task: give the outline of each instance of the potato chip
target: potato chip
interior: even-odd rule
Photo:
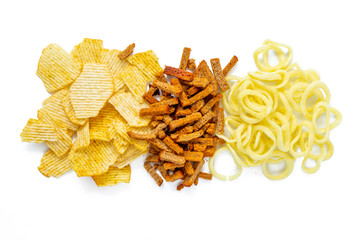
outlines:
[[[22,132],[20,136],[23,142],[41,143],[45,141],[58,141],[59,137],[56,130],[53,126],[36,119],[29,119],[29,120]]]
[[[120,60],[118,56],[121,52],[121,51],[113,49],[114,50],[104,49],[103,49],[101,61],[101,64],[103,64],[107,65],[111,74],[113,78],[114,79],[118,79],[119,75],[129,64],[128,62],[124,60]]]
[[[85,122],[87,123],[82,126],[81,126],[77,132],[77,137],[73,145],[74,150],[75,150],[89,146],[90,142],[90,135],[89,126],[89,122]]]
[[[119,157],[119,154],[114,146],[111,142],[96,140],[91,140],[89,146],[85,148],[76,149],[72,148],[69,154],[69,159],[71,163],[72,167],[76,173],[78,177],[87,176],[99,175],[104,173],[108,170],[109,166],[113,165]]]
[[[67,115],[64,110],[62,102],[63,98],[68,94],[68,90],[61,90],[54,94],[43,102],[43,111],[46,111],[50,116],[57,124],[58,125],[62,125],[71,130],[76,131],[78,127],[78,126],[70,121]]]
[[[108,99],[114,91],[114,85],[113,80],[110,74],[107,66],[103,64],[85,64],[82,71],[80,75],[72,85],[70,89],[70,96],[71,102],[74,108],[76,118],[86,118],[93,117],[97,116],[99,112],[102,108]]]
[[[100,63],[102,55],[103,45],[103,41],[98,39],[93,39],[85,38],[80,44],[76,45],[72,51],[71,52],[71,56],[76,60],[82,64],[93,63]]]
[[[121,115],[128,123],[131,126],[139,127],[148,125],[151,119],[147,117],[140,117],[139,114],[140,109],[148,107],[148,106],[145,102],[139,103],[135,98],[132,93],[126,92],[118,92],[111,97],[109,101],[119,112]]]
[[[118,77],[114,78],[114,86],[115,92],[119,92],[120,91],[122,92],[127,91],[129,90],[125,84],[125,83],[122,77],[121,76],[120,74]]]
[[[115,119],[121,117],[118,111],[109,103],[107,103],[99,113],[98,116],[89,119],[89,123],[90,135],[91,139],[103,140],[104,141],[109,141],[112,139],[111,136],[110,129],[113,124],[112,124]]]
[[[61,138],[57,141],[45,141],[45,144],[59,157],[64,156],[71,148],[73,139],[72,138],[73,131],[66,132],[61,129],[57,129],[57,132],[60,137]]]
[[[73,82],[79,75],[81,71],[81,65],[72,58],[70,54],[69,54],[57,44],[51,44],[44,49],[38,63],[37,75],[43,82],[47,91],[50,92],[54,92],[65,87]]]
[[[129,65],[129,66],[124,69],[125,70],[120,73],[120,79],[122,79],[124,83],[136,99],[140,102],[142,101],[142,96],[145,94],[146,90],[147,83],[150,79],[144,75],[136,66]]]
[[[133,127],[129,126],[127,129],[127,131],[131,131],[135,133],[143,134],[147,134],[151,133],[153,129],[149,126],[141,127]],[[132,138],[130,138],[131,143],[135,145],[136,147],[137,148],[142,151],[146,151],[149,145],[149,143],[148,142],[144,140],[140,140]]]
[[[113,165],[115,167],[120,168],[120,169],[129,164],[134,160],[140,156],[146,153],[146,151],[142,151],[133,145],[129,145],[125,153],[119,156],[119,157]]]
[[[130,165],[128,165],[120,169],[116,167],[110,166],[109,169],[106,173],[99,175],[92,176],[92,178],[97,185],[98,187],[109,186],[113,186],[121,182],[125,183],[129,183],[130,182],[131,174],[131,170]]]
[[[131,56],[125,59],[127,61],[131,64],[136,66],[137,67],[148,77],[148,81],[152,81],[154,80],[156,75],[162,73],[163,71],[158,61],[158,58],[155,53],[151,50],[148,51],[139,53],[138,53]]]
[[[75,113],[75,111],[71,103],[70,96],[70,91],[67,91],[67,94],[63,96],[62,102],[63,108],[67,116],[71,122],[77,125],[83,125],[89,120],[87,119],[80,119],[76,118]]]
[[[112,141],[117,151],[121,154],[123,154],[126,150],[129,144],[127,141],[118,134],[116,134],[113,139]]]
[[[42,157],[40,166],[38,168],[41,173],[45,176],[48,177],[52,176],[55,177],[59,177],[65,173],[71,170],[71,164],[68,158],[68,154],[61,157],[58,157],[52,150],[48,150]]]

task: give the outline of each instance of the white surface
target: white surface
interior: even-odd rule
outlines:
[[[359,239],[360,208],[359,186],[360,180],[359,133],[359,69],[360,39],[358,33],[360,19],[358,1],[248,1],[244,4],[237,1],[180,1],[176,4],[171,1],[77,1],[2,1],[0,5],[1,39],[1,120],[1,155],[0,239],[215,239]],[[296,161],[295,168],[291,176],[285,180],[276,182],[266,179],[258,169],[244,169],[243,174],[238,180],[231,182],[212,181],[208,182],[201,180],[198,186],[177,193],[174,185],[166,184],[159,189],[143,168],[140,160],[133,163],[131,184],[123,184],[109,188],[97,188],[90,178],[77,178],[73,172],[58,179],[47,179],[38,172],[37,167],[46,146],[21,142],[19,134],[29,118],[34,116],[48,94],[35,73],[42,49],[54,41],[69,51],[85,37],[104,39],[104,47],[122,49],[132,42],[136,42],[136,52],[153,49],[160,58],[161,65],[178,66],[183,46],[187,46],[193,49],[191,56],[198,60],[219,57],[224,65],[235,53],[239,58],[239,63],[233,74],[242,75],[255,68],[251,53],[267,38],[291,45],[294,51],[294,59],[304,68],[316,68],[332,93],[331,104],[343,113],[343,123],[330,134],[336,150],[332,159],[323,163],[318,174],[308,175],[301,171],[301,160]]]

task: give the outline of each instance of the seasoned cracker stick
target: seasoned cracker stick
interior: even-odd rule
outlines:
[[[194,182],[194,181],[201,170],[201,169],[203,166],[205,162],[202,159],[198,164],[195,169],[194,174],[190,175],[187,175],[183,183],[186,187],[190,187]]]
[[[185,105],[183,104],[184,107],[192,104],[206,97],[210,94],[212,93],[213,89],[212,85],[208,85],[205,89],[198,93],[194,96],[188,99],[188,100],[185,104]]]
[[[142,108],[139,113],[140,117],[151,116],[162,115],[169,114],[170,112],[170,107],[167,105],[161,105],[161,106],[146,108]]]
[[[181,142],[181,143],[190,141],[194,139],[196,139],[200,137],[204,134],[204,131],[202,130],[201,130],[188,134],[179,134],[178,139],[177,137],[176,142]]]
[[[193,150],[196,151],[201,152],[205,151],[207,146],[205,144],[201,144],[195,143],[197,144],[194,144]]]
[[[181,84],[178,78],[172,78],[170,81],[172,85],[177,86],[180,90],[181,88],[183,92],[179,95],[179,99],[181,104],[182,105],[188,101],[188,99],[185,92],[184,93],[184,88]]]
[[[159,155],[160,159],[161,160],[174,163],[177,164],[184,164],[185,162],[185,157],[178,155],[175,154],[170,152],[165,151],[161,151]]]
[[[164,82],[160,81],[156,79],[153,81],[153,85],[158,88],[164,92],[167,92],[176,96],[179,97],[183,90],[177,86],[171,85],[166,82]]]
[[[124,60],[126,58],[132,53],[135,46],[135,43],[133,43],[129,45],[125,50],[121,52],[118,56],[120,60]]]
[[[198,177],[206,180],[212,180],[212,174],[207,173],[203,172],[199,172]]]
[[[149,140],[149,144],[150,143],[156,147],[157,148],[165,151],[172,152],[172,148],[171,150],[162,140],[158,139],[151,139],[153,140]]]
[[[214,136],[214,146],[216,147],[218,145],[222,145],[226,143],[227,142],[223,139],[216,136],[215,138]]]
[[[216,131],[215,129],[216,134],[222,134],[224,131],[225,120],[224,119],[224,110],[223,108],[219,108],[217,112],[217,118],[216,127]]]
[[[172,120],[173,122],[173,118],[172,117],[168,115],[164,115],[164,119],[163,120],[166,125],[169,125]]]
[[[200,88],[194,86],[192,87],[187,90],[187,94],[190,96],[194,95],[195,94],[200,91]]]
[[[182,154],[183,152],[183,148],[181,147],[176,143],[168,136],[166,136],[163,140],[164,143],[170,148],[178,154]]]
[[[202,99],[198,101],[191,107],[191,109],[193,112],[197,112],[205,105],[205,101]]]
[[[166,133],[164,131],[160,131],[158,135],[159,139],[162,139],[166,137]]]
[[[196,121],[202,117],[201,113],[197,112],[183,118],[176,120],[171,121],[169,125],[169,129],[171,132],[175,130],[175,129],[185,125],[188,124],[192,123]]]
[[[161,186],[163,182],[163,179],[157,174],[155,169],[153,168],[149,162],[145,162],[144,165],[144,167],[146,170],[156,182],[158,186]]]
[[[160,102],[155,98],[153,96],[158,89],[154,87],[151,85],[150,84],[148,91],[143,95],[143,99],[144,99],[149,103],[153,103]]]
[[[193,58],[189,59],[188,64],[187,68],[188,67],[191,71],[192,70],[196,69],[196,64],[195,59],[191,59]]]
[[[186,161],[189,161],[198,162],[202,161],[204,153],[202,152],[188,151],[184,151],[183,155],[184,155]]]
[[[151,144],[150,143],[149,150],[148,149],[149,153],[156,155],[158,155],[160,152],[156,147]]]
[[[184,175],[183,171],[179,170],[175,171],[171,176],[170,174],[170,181],[173,182],[179,179],[181,179],[185,176]]]
[[[223,75],[226,76],[235,65],[238,61],[238,60],[237,56],[234,55],[231,59],[230,61],[223,70]]]
[[[179,68],[183,70],[186,70],[188,63],[191,50],[191,48],[184,47],[182,56]]]
[[[179,102],[178,98],[169,98],[171,99],[167,99],[156,103],[150,105],[150,107],[156,107],[164,105],[172,106],[173,105],[177,105]]]
[[[211,135],[215,133],[216,125],[214,123],[210,123],[208,129],[207,128],[206,133],[209,133]]]
[[[161,124],[158,124],[154,130],[151,132],[157,136],[160,132],[161,131],[167,127],[168,126],[164,123],[159,123]]]
[[[141,140],[149,140],[157,138],[155,137],[157,136],[153,133],[145,134],[136,133],[131,131],[128,131],[127,133],[129,137]]]
[[[158,169],[160,172],[162,176],[165,180],[166,181],[168,182],[171,181],[171,177],[168,172],[164,167],[163,165],[159,165]]]
[[[171,170],[171,171],[177,168],[185,167],[184,166],[184,164],[177,164],[170,162],[165,162],[163,165],[165,170]]]
[[[199,177],[198,175],[194,181],[194,185],[197,186],[198,184]]]
[[[184,168],[186,173],[189,175],[192,175],[194,173],[194,169],[190,161],[186,161],[185,164]]]
[[[202,107],[200,111],[203,115],[206,114],[215,104],[216,103],[220,101],[220,100],[223,96],[220,92],[219,94],[218,94],[207,102],[203,108]]]
[[[205,144],[207,146],[214,146],[214,138],[197,138],[199,139],[195,139],[190,142],[195,143]]]
[[[153,122],[149,122],[151,123],[149,124],[152,128],[156,128],[160,123],[161,125],[161,121],[151,121]]]
[[[189,72],[185,70],[168,66],[165,66],[164,73],[168,75],[173,76],[186,81],[192,81],[193,79],[193,73]]]
[[[178,138],[179,134],[185,134],[192,133],[194,129],[193,128],[192,126],[187,126],[170,135],[171,138],[174,139]]]
[[[215,153],[216,148],[214,147],[210,147],[212,148],[208,148],[202,153],[204,153],[204,157],[212,157]]]
[[[213,93],[212,91],[211,95],[214,96],[216,95],[218,91],[218,87],[217,82],[214,77],[213,74],[210,69],[207,63],[205,62],[207,61],[204,61],[203,66],[203,68],[206,74],[206,77],[209,79],[210,83],[213,87]]]
[[[177,188],[178,192],[179,191],[181,190],[185,187],[182,183],[178,185]]]
[[[192,114],[192,113],[191,109],[182,109],[184,110],[180,110],[175,113],[175,115],[176,117],[185,116]]]
[[[149,155],[146,159],[145,161],[148,162],[152,162],[159,163],[162,161],[159,160],[159,156],[157,155]]]
[[[215,113],[214,112],[210,110],[211,111],[209,111],[200,119],[193,125],[194,129],[197,130],[201,128],[211,119],[215,116]]]
[[[154,116],[152,117],[152,121],[161,121],[165,118],[164,117],[163,115],[159,116]]]
[[[225,92],[226,91],[229,89],[230,89],[230,87],[225,79],[225,78],[222,71],[219,58],[215,58],[210,60],[213,72],[214,72],[215,78],[220,87],[221,91]]]
[[[209,80],[205,77],[197,77],[195,76],[192,82],[191,81],[192,86],[198,87],[200,88],[204,88],[209,84]]]

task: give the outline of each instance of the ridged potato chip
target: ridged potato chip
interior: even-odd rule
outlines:
[[[76,118],[75,113],[75,111],[71,103],[70,96],[70,91],[67,91],[67,94],[63,97],[62,102],[63,108],[67,116],[71,122],[77,125],[81,125],[85,124],[88,120],[89,119],[80,119]]]
[[[103,41],[98,39],[93,39],[85,38],[80,44],[76,45],[72,51],[70,53],[73,58],[82,64],[91,63],[100,63],[101,61],[103,46]]]
[[[41,56],[38,64],[37,75],[43,82],[47,91],[50,92],[54,92],[65,87],[70,84],[80,75],[81,69],[81,65],[72,58],[70,54],[69,54],[57,44],[51,44],[44,49]]]
[[[147,76],[148,80],[149,81],[153,81],[157,75],[163,72],[163,70],[160,65],[158,61],[158,58],[155,53],[151,50],[148,51],[134,54],[125,59],[127,61],[131,64],[136,66],[138,68]]]
[[[120,168],[120,169],[129,164],[134,160],[140,156],[145,154],[148,151],[142,151],[138,149],[135,145],[129,145],[125,153],[119,156],[119,157],[113,165],[115,167]]]
[[[121,51],[113,49],[114,50],[104,49],[103,49],[101,61],[101,64],[103,64],[107,65],[111,74],[113,78],[113,79],[117,79],[119,75],[129,64],[124,60],[120,60],[118,56]]]
[[[136,66],[130,65],[129,65],[120,73],[119,77],[127,87],[136,99],[140,102],[142,101],[142,96],[145,94],[146,90],[147,83],[149,80],[149,78],[139,70]]]
[[[115,147],[120,154],[123,154],[126,150],[129,144],[126,140],[125,140],[118,134],[116,134],[113,139],[112,141]]]
[[[71,136],[73,135],[73,131],[65,131],[61,129],[57,129],[57,132],[60,137],[61,138],[57,141],[45,141],[46,145],[59,157],[61,157],[65,155],[70,149],[72,145],[73,140]]]
[[[121,182],[125,183],[129,183],[130,182],[131,174],[131,170],[130,165],[128,165],[120,169],[116,167],[110,166],[108,171],[105,173],[100,175],[92,176],[92,178],[97,185],[98,187],[109,186],[113,186]]]
[[[74,150],[76,150],[82,148],[88,147],[90,143],[90,135],[89,126],[89,122],[87,122],[82,126],[81,126],[77,132],[77,137],[73,145]]]
[[[109,166],[113,165],[119,157],[119,154],[114,146],[111,142],[96,140],[91,140],[89,146],[85,148],[76,149],[72,148],[69,154],[69,159],[71,163],[72,167],[76,173],[78,177],[87,176],[99,175],[104,173],[108,170]]]
[[[71,170],[71,164],[68,158],[68,154],[61,157],[58,157],[52,150],[48,150],[43,156],[41,160],[41,163],[38,169],[44,176],[48,177],[52,176],[55,177],[59,177],[65,173]]]
[[[41,143],[45,141],[58,141],[59,137],[55,128],[51,125],[49,125],[39,120],[35,119],[29,119],[25,127],[20,135],[23,142]]]
[[[150,121],[150,118],[146,117],[140,117],[139,112],[141,108],[145,108],[149,106],[144,102],[140,104],[133,95],[132,93],[126,92],[119,92],[117,93],[116,93],[111,97],[109,101],[119,112],[123,118],[127,121],[130,126],[134,126],[139,127],[148,125]]]
[[[93,117],[97,116],[99,112],[102,108],[108,99],[114,92],[114,83],[107,66],[103,64],[85,64],[82,71],[80,75],[72,85],[70,88],[70,96],[71,102],[74,108],[76,118],[86,118]]]

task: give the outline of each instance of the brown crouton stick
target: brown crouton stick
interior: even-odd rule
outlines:
[[[172,78],[170,81],[172,85],[177,86],[180,90],[181,88],[183,92],[179,95],[179,99],[181,104],[182,105],[187,102],[188,99],[185,92],[184,93],[184,88],[181,84],[178,78]]]
[[[143,96],[143,97],[146,101],[150,103],[153,103],[160,102],[155,98],[153,96],[158,89],[154,87],[151,85],[150,85],[148,90]]]
[[[190,141],[194,139],[196,139],[200,137],[204,134],[204,131],[202,130],[201,130],[188,134],[179,134],[178,139],[177,137],[176,142],[178,142],[182,143]]]
[[[211,124],[210,122],[209,127],[206,131],[206,133],[212,134],[211,135],[215,133],[216,125],[212,123]]]
[[[181,134],[185,134],[192,133],[194,129],[193,128],[192,126],[187,126],[170,135],[171,138],[174,139],[179,138],[177,137]]]
[[[203,157],[203,152],[187,151],[184,151],[183,155],[184,155],[186,161],[190,161],[197,162],[202,161]]]
[[[217,82],[214,77],[213,74],[210,69],[207,63],[205,62],[207,61],[204,61],[203,66],[203,68],[206,74],[206,77],[209,79],[210,83],[213,87],[213,93],[212,91],[211,95],[214,96],[217,94],[218,90],[218,86]]]
[[[187,90],[187,94],[190,96],[194,95],[195,94],[200,91],[200,88],[194,86],[192,87]]]
[[[186,161],[185,164],[184,169],[185,167],[185,171],[188,175],[192,175],[194,173],[194,169],[191,162],[190,161]]]
[[[195,143],[205,144],[207,146],[214,146],[214,138],[197,138],[199,139],[195,139],[190,142]]]
[[[161,125],[161,121],[151,121],[153,122],[149,122],[151,123],[149,124],[152,128],[156,128],[160,123]]]
[[[168,114],[172,111],[170,111],[170,107],[167,105],[161,105],[161,106],[146,108],[142,108],[139,113],[140,117],[150,116],[163,115]]]
[[[192,82],[191,81],[192,86],[198,87],[200,88],[204,88],[209,84],[209,80],[205,77],[199,77],[195,76]]]
[[[186,70],[188,63],[191,50],[191,48],[184,47],[182,56],[179,68],[183,70]]]
[[[164,116],[163,120],[166,125],[169,125],[172,120],[173,122],[173,118],[172,117],[168,115],[164,115]]]
[[[203,172],[199,172],[198,177],[206,180],[212,180],[212,174],[207,173]]]
[[[150,105],[150,107],[156,107],[164,105],[172,106],[173,105],[177,105],[179,102],[178,98],[169,98],[171,99],[167,99],[156,103]]]
[[[174,95],[178,97],[183,91],[182,89],[177,86],[172,85],[166,82],[164,82],[160,81],[156,79],[153,81],[153,85],[158,88],[164,92],[167,92]]]
[[[205,105],[205,101],[202,99],[198,101],[191,107],[191,109],[193,112],[197,112]]]
[[[195,169],[194,174],[190,175],[188,175],[186,176],[184,181],[183,183],[186,187],[190,187],[194,182],[194,181],[201,170],[201,169],[203,166],[205,162],[203,161],[205,160],[201,160],[197,165]]]
[[[145,162],[144,165],[144,167],[146,170],[156,182],[158,186],[161,186],[163,182],[163,179],[157,174],[155,169],[153,168],[149,162]]]
[[[164,116],[162,115],[158,116],[154,116],[152,117],[152,121],[162,121],[164,118]]]
[[[133,43],[129,45],[125,50],[121,52],[118,56],[120,60],[124,60],[126,58],[132,53],[135,46],[135,43]]]
[[[193,150],[196,151],[201,152],[205,151],[207,146],[204,144],[194,144]]]
[[[183,152],[183,148],[181,147],[176,143],[168,136],[166,136],[163,140],[164,143],[175,152],[178,154],[182,154]]]
[[[234,55],[231,59],[230,61],[223,70],[223,75],[226,76],[235,65],[238,61],[238,60],[237,56]]]
[[[187,124],[190,124],[196,121],[202,117],[201,113],[197,112],[196,113],[192,113],[192,114],[180,119],[171,121],[169,125],[169,129],[171,132],[178,128]]]
[[[179,179],[181,179],[185,176],[184,175],[183,171],[179,170],[175,171],[171,176],[170,174],[170,181],[173,182]]]
[[[219,100],[224,96],[220,93],[218,94],[207,102],[203,108],[202,107],[200,111],[203,115],[206,114],[215,104],[215,103],[219,102]]]
[[[147,141],[159,149],[170,152],[172,152],[172,148],[171,150],[162,140],[158,139],[154,139]]]
[[[211,111],[209,111],[200,119],[193,125],[194,129],[197,130],[201,128],[211,119],[215,116],[215,113],[214,112],[210,110]]]
[[[214,146],[221,145],[225,144],[227,142],[225,140],[216,136],[215,138],[214,136]]]
[[[177,164],[184,164],[185,162],[185,157],[169,152],[165,151],[161,151],[159,155],[160,159],[161,160],[174,163]]]
[[[149,149],[149,153],[156,155],[158,155],[160,152],[156,147],[151,144],[150,143]]]
[[[192,143],[187,143],[187,147],[186,150],[189,151],[193,151],[194,149],[194,144]]]
[[[185,70],[168,66],[165,66],[164,73],[168,75],[176,77],[186,81],[192,81],[193,79],[193,73],[189,72]]]
[[[182,109],[184,110],[180,110],[175,113],[176,118],[177,117],[184,116],[192,114],[192,113],[191,109]]]
[[[215,153],[216,148],[214,147],[210,147],[212,148],[207,148],[204,152],[204,157],[212,157]]]
[[[224,119],[224,110],[223,108],[219,108],[216,115],[217,115],[216,130],[215,129],[216,134],[222,134],[224,131],[225,120]]]
[[[196,64],[195,59],[191,59],[193,58],[189,59],[188,63],[188,67],[191,71],[192,70],[196,69]]]
[[[183,103],[183,106],[185,106],[191,105],[199,100],[204,98],[210,94],[212,93],[213,89],[212,85],[208,85],[206,88],[192,97],[188,99],[188,100],[185,104],[185,105]]]
[[[185,186],[186,185],[183,185],[182,183],[178,185],[177,188],[178,191],[182,190]]]
[[[162,139],[166,137],[166,133],[164,131],[160,131],[158,134],[158,136],[161,140]]]
[[[231,88],[225,79],[225,78],[222,71],[219,58],[215,58],[210,60],[212,68],[212,69],[214,73],[215,78],[221,90],[222,91],[224,92]]]
[[[171,181],[171,177],[168,172],[164,167],[163,165],[159,165],[158,169],[160,172],[162,176],[165,180],[166,181],[168,182]]]
[[[155,75],[157,81],[158,81],[162,82],[167,83],[167,80],[163,72],[159,73]],[[171,94],[165,91],[162,91],[163,96],[170,96]]]
[[[146,159],[145,161],[148,162],[152,162],[159,163],[162,161],[159,160],[159,156],[157,155],[149,155]]]
[[[152,129],[152,133],[156,135],[156,137],[159,133],[161,131],[167,127],[168,126],[164,123],[159,123],[153,131]]]
[[[131,131],[128,131],[127,133],[129,137],[141,140],[146,140],[155,139],[156,137],[157,136],[153,133],[145,134],[136,133]]]
[[[175,170],[173,169],[184,167],[184,164],[176,164],[171,162],[167,162],[163,164],[165,170]]]
[[[198,184],[199,177],[198,175],[194,181],[194,185],[197,186]]]

